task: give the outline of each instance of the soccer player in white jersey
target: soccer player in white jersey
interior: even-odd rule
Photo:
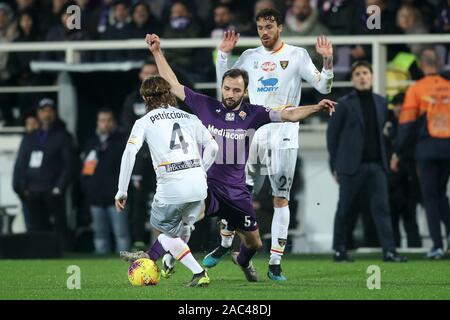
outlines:
[[[283,28],[281,15],[276,9],[263,9],[256,16],[256,23],[262,46],[246,50],[232,67],[246,70],[249,75],[249,83],[248,90],[250,102],[274,108],[281,106],[298,106],[300,102],[302,79],[306,81],[322,94],[330,93],[333,79],[333,55],[331,42],[324,36],[318,38],[316,44],[316,50],[323,58],[323,67],[321,73],[317,70],[308,53],[305,49],[284,43],[280,37]],[[281,258],[284,252],[287,239],[290,216],[289,206],[289,196],[294,174],[298,151],[298,139],[299,123],[271,123],[262,127],[257,131],[251,146],[250,155],[246,170],[247,174],[247,183],[257,194],[268,174],[272,190],[274,210],[271,231],[272,238],[269,264],[268,277],[273,280],[286,280],[281,268]],[[227,31],[219,47],[216,63],[217,81],[221,80],[224,73],[229,69],[228,57],[240,37],[233,31]],[[227,228],[227,222],[222,220],[221,245],[203,259],[203,264],[207,267],[213,267],[228,253],[235,233]]]
[[[149,146],[157,179],[157,188],[151,210],[150,222],[158,236],[149,254],[142,252],[143,256],[155,260],[164,252],[168,252],[193,272],[193,277],[188,286],[205,286],[209,284],[210,280],[206,272],[193,257],[187,244],[193,224],[200,219],[204,211],[204,200],[207,194],[206,172],[213,163],[219,147],[209,132],[195,115],[190,114],[176,108],[176,98],[170,91],[170,84],[160,76],[151,76],[144,80],[140,89],[140,93],[145,102],[147,113],[134,124],[122,158],[117,194],[115,198],[116,207],[119,212],[123,210],[127,199],[127,191],[136,155],[145,140]],[[121,252],[122,259],[128,257],[132,261],[135,257],[131,253]],[[203,148],[203,157],[200,155]]]

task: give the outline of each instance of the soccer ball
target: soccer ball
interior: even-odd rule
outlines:
[[[159,283],[160,277],[160,271],[158,267],[154,261],[146,258],[142,258],[135,261],[131,265],[128,270],[128,278],[130,283],[134,286],[144,286],[155,285]]]

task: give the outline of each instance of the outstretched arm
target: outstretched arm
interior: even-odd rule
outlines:
[[[281,120],[284,122],[297,122],[307,118],[311,115],[315,113],[323,110],[327,110],[330,116],[335,112],[335,108],[336,102],[327,99],[323,99],[316,105],[303,106],[299,107],[287,108],[281,111]]]
[[[316,52],[322,56],[323,58],[323,69],[328,70],[332,70],[333,66],[333,50],[331,40],[328,40],[327,37],[323,36],[318,37],[316,43]]]
[[[184,101],[185,97],[184,86],[180,84],[175,74],[168,63],[164,56],[160,47],[160,40],[158,36],[154,34],[147,34],[145,40],[147,42],[149,49],[153,55],[160,75],[162,77],[169,82],[171,88],[171,92],[181,100]]]
[[[331,89],[334,75],[333,72],[333,51],[331,42],[324,36],[317,37],[316,48],[317,53],[323,57],[323,67],[321,72],[318,71],[311,59],[308,53],[305,51],[302,57],[301,68],[300,73],[301,77],[307,81],[311,85],[319,92],[323,94],[327,94],[331,92]]]
[[[219,85],[225,72],[230,69],[228,58],[235,46],[239,39],[240,34],[233,31],[224,31],[223,39],[219,45],[217,54],[216,59],[216,75],[217,81]]]

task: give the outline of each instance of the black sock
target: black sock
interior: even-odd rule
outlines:
[[[221,245],[212,253],[212,257],[216,258],[220,258],[221,257],[231,249],[231,246],[230,248],[226,248]]]
[[[205,274],[205,270],[202,270],[202,272],[194,274],[194,278],[195,277],[203,276]]]

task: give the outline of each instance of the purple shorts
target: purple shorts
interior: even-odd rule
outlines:
[[[224,185],[208,179],[208,196],[206,202],[206,216],[210,217],[217,216],[228,221],[228,229],[233,230],[237,229],[245,231],[253,231],[258,229],[258,225],[256,219],[256,214],[253,208],[252,197],[246,186],[236,186]]]

